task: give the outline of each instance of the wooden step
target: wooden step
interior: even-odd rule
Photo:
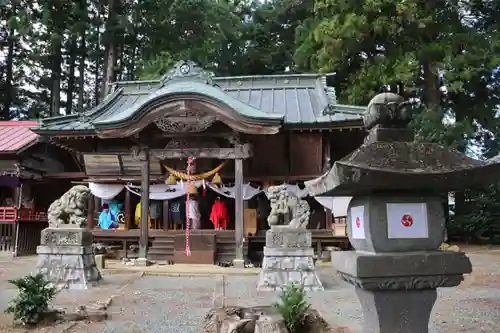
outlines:
[[[168,250],[166,251],[162,249],[150,249],[152,250],[148,251],[148,257],[152,255],[153,256],[157,256],[172,257],[173,259],[174,251],[172,250]]]
[[[148,259],[157,262],[171,263],[174,258],[174,235],[170,235],[156,235],[154,241],[153,239],[152,245],[148,253]]]
[[[174,240],[172,239],[156,239],[151,243],[153,244],[174,246]]]
[[[156,248],[158,249],[150,249],[152,250],[148,251],[148,256],[149,254],[149,253],[157,255],[173,256],[174,254],[174,249],[160,249]]]

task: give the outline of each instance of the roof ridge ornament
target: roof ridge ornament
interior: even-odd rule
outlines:
[[[213,85],[212,78],[214,75],[214,73],[205,70],[200,66],[196,63],[190,60],[179,60],[161,79],[161,83],[160,88],[173,81],[188,80],[193,80],[200,81],[206,84]]]

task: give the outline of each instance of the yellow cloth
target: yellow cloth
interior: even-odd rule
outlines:
[[[140,202],[136,205],[135,216],[135,224],[138,226],[140,226],[141,214],[141,202]],[[148,227],[151,228],[152,228],[151,219],[150,215],[148,213]],[[149,208],[148,211],[149,213]]]

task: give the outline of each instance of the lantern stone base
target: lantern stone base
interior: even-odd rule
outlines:
[[[295,283],[303,285],[305,290],[312,291],[324,290],[321,282],[316,272],[313,258],[314,252],[311,246],[311,233],[304,229],[291,228],[287,226],[274,226],[266,233],[266,247],[264,247],[264,257],[257,290],[262,291],[274,291],[279,290],[289,283]]]
[[[364,323],[361,333],[425,333],[429,332],[428,328],[430,315],[437,298],[437,293],[436,289],[423,290],[397,291],[392,291],[389,293],[386,291],[369,291],[356,287],[355,289],[363,311]]]
[[[102,279],[101,275],[96,266],[92,243],[92,233],[86,229],[76,228],[61,229],[55,228],[47,228],[42,231],[41,245],[37,247],[38,261],[37,270],[47,276],[47,277],[57,288],[72,289],[87,289],[95,284]]]
[[[332,253],[332,262],[342,279],[354,285],[363,310],[364,320],[363,333],[394,333],[398,332],[417,333],[427,333],[430,314],[437,298],[436,288],[458,286],[463,279],[463,274],[471,273],[472,269],[470,261],[464,253],[434,251],[415,253],[395,253],[373,254],[351,251]]]

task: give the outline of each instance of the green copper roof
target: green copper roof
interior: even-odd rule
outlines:
[[[113,112],[106,112],[106,114],[94,120],[93,123],[97,126],[114,123],[122,122],[132,118],[142,109],[146,106],[164,98],[177,95],[183,96],[196,95],[204,96],[226,105],[236,111],[241,115],[250,119],[267,120],[282,120],[284,115],[266,113],[226,94],[219,88],[204,83],[193,81],[181,81],[168,84],[149,94],[142,98],[140,103],[136,103],[124,108],[122,103],[118,108],[113,108]]]
[[[287,125],[309,125],[361,121],[361,115],[367,107],[337,104],[333,93],[327,90],[323,76],[316,74],[296,74],[224,77],[214,77],[191,62],[180,62],[160,80],[116,82],[112,86],[112,92],[96,108],[80,114],[44,119],[36,132],[94,132],[96,127],[101,128],[133,119],[141,112],[146,112],[150,106],[176,96],[201,96],[225,105],[244,117],[255,121],[272,123],[281,122]],[[183,68],[186,64],[191,73],[183,73]]]

